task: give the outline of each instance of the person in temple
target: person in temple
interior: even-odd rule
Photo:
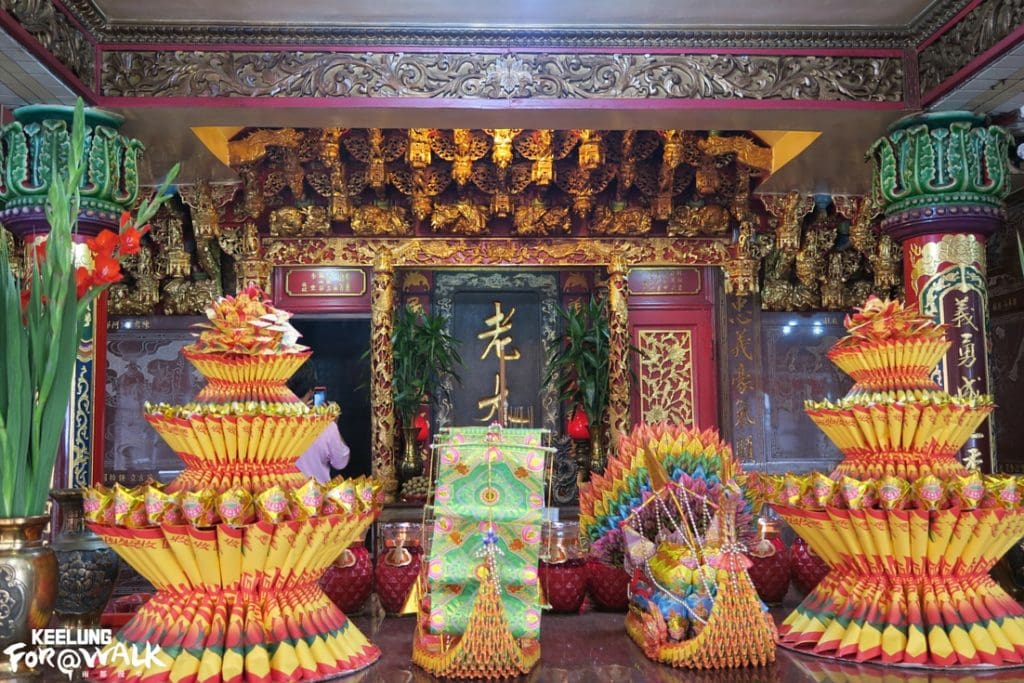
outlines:
[[[331,469],[342,470],[347,466],[350,458],[350,449],[341,436],[337,423],[333,420],[329,425],[297,460],[296,466],[303,474],[315,478],[321,483],[329,481],[332,476]],[[314,391],[317,381],[315,370],[311,362],[302,365],[288,382],[288,388],[305,403],[310,406],[313,404]]]

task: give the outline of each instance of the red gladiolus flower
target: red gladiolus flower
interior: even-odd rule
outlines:
[[[141,238],[144,233],[131,226],[129,226],[121,232],[119,242],[120,246],[119,253],[123,255],[132,255],[138,253],[141,247]]]
[[[77,298],[81,299],[84,295],[94,283],[92,274],[86,267],[78,267],[76,270],[76,288]]]
[[[21,309],[24,314],[27,310],[27,309],[31,296],[31,290],[28,286],[20,292],[20,299]]]
[[[87,243],[89,248],[94,254],[96,259],[105,258],[109,259],[112,255],[114,250],[119,244],[119,240],[117,235],[111,231],[105,229],[94,238],[89,239]]]
[[[126,211],[123,211],[120,218],[119,228],[123,231],[125,227],[131,223],[132,217],[130,213]]]
[[[33,251],[35,262],[41,265],[45,261],[46,253],[47,241],[40,239],[35,242],[33,246]]]
[[[107,255],[97,254],[95,261],[95,267],[92,276],[93,280],[97,285],[101,285],[118,282],[122,279],[122,275],[119,261]]]

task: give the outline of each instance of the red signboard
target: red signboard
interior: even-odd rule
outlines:
[[[661,268],[635,268],[630,270],[629,277],[630,293],[638,295],[669,295],[692,296],[700,293],[702,288],[702,269],[698,268],[686,267],[672,268],[665,267]]]
[[[360,268],[302,266],[276,269],[274,279],[274,303],[292,312],[368,312],[370,304],[369,289],[369,276],[366,269]]]

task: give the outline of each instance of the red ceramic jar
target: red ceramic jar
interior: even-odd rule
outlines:
[[[378,523],[378,552],[375,571],[375,585],[378,596],[385,611],[389,614],[401,614],[420,572],[423,555],[423,549],[421,543],[421,523]]]
[[[778,523],[773,521],[761,520],[762,535],[761,539],[747,554],[752,563],[748,569],[748,573],[762,601],[769,605],[781,605],[790,585],[791,564],[790,555],[781,538]]]
[[[621,568],[611,566],[592,558],[587,563],[587,571],[588,589],[595,608],[610,611],[625,611],[628,606],[628,589],[631,577]]]
[[[580,547],[578,522],[549,522],[543,527],[539,567],[539,578],[544,595],[553,612],[578,612],[586,596],[587,576],[585,554]]]
[[[327,570],[319,582],[322,589],[341,611],[347,614],[357,613],[361,609],[373,590],[374,569],[369,551],[361,541],[348,547]]]
[[[811,592],[829,571],[829,567],[818,555],[814,553],[805,541],[798,537],[791,549],[791,559],[792,579],[795,586],[805,594]]]

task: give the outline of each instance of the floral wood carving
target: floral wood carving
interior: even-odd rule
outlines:
[[[975,58],[990,48],[1024,23],[1024,4],[1018,0],[984,0],[936,40],[927,46],[918,56],[920,89],[926,95]]]
[[[666,421],[688,425],[694,425],[694,376],[692,338],[691,330],[661,330],[643,329],[638,332],[637,346],[639,350],[640,366],[639,376],[640,386],[640,420],[649,423]]]
[[[530,53],[515,55],[425,52],[303,52],[155,51],[105,51],[100,87],[103,96],[150,97],[377,97],[481,99],[530,98],[671,98],[724,99],[747,98],[782,100],[899,102],[905,97],[901,60],[895,57],[854,57],[787,55],[644,54],[564,54]]]
[[[0,9],[12,15],[31,36],[46,50],[84,83],[91,86],[93,82],[95,67],[94,48],[87,35],[54,3],[49,0],[0,0]]]

